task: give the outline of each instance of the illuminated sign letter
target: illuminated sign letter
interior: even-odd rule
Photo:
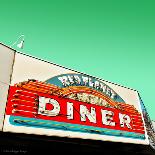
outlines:
[[[129,116],[128,115],[119,113],[120,125],[122,127],[126,126],[125,125],[130,129],[132,129],[131,125],[130,124],[131,121]]]
[[[60,111],[60,107],[59,103],[55,100],[50,98],[40,97],[39,98],[39,105],[38,114],[40,114],[50,116],[57,116],[58,115]],[[51,104],[52,105],[52,109],[50,110],[46,109],[47,104]]]
[[[104,125],[115,126],[115,122],[113,122],[113,118],[114,114],[112,111],[105,110],[101,110],[102,116],[102,122]]]
[[[73,119],[73,103],[69,102],[67,102],[67,119]]]
[[[65,86],[65,87],[69,85],[70,84],[68,80],[67,76],[65,76],[57,78],[62,82],[63,86]]]
[[[91,111],[90,113],[86,106],[82,105],[80,105],[80,111],[81,121],[86,121],[86,115],[87,117],[88,118],[90,122],[95,123],[96,123],[96,113],[95,108],[91,107]]]

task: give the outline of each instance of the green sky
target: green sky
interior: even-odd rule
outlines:
[[[19,50],[28,54],[56,63],[94,76],[138,90],[140,93],[144,103],[152,119],[155,120],[155,82],[154,84],[155,76],[155,0],[22,0],[0,0],[0,41],[10,46],[21,34],[25,34],[25,45],[24,50]]]

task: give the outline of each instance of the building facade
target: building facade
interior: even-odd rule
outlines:
[[[62,66],[33,57],[16,51],[0,43],[0,83],[1,87],[0,94],[1,101],[0,112],[1,117],[0,124],[0,129],[4,139],[5,139],[7,133],[11,133],[11,136],[21,137],[16,142],[21,142],[25,145],[23,137],[29,137],[29,139],[32,143],[32,138],[37,139],[41,138],[47,142],[49,139],[55,139],[54,142],[62,141],[58,144],[65,148],[67,144],[64,142],[69,142],[70,145],[77,144],[74,150],[79,150],[76,148],[81,147],[80,144],[85,143],[88,147],[82,145],[87,151],[93,149],[97,151],[107,151],[105,146],[108,144],[114,147],[118,145],[122,145],[122,151],[124,146],[129,144],[133,148],[137,147],[144,148],[154,147],[155,138],[153,126],[145,107],[137,90],[135,90],[118,85],[99,78],[66,68]],[[95,148],[93,147],[93,143],[95,144]],[[104,145],[104,149],[102,150],[102,146]],[[45,148],[46,146],[42,144]]]

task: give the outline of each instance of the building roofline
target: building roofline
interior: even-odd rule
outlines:
[[[27,54],[23,52],[18,51],[7,45],[1,42],[0,41],[0,45],[2,45],[14,51],[15,52],[19,53],[20,54],[24,54],[22,55],[28,56],[32,58],[34,58],[38,60],[43,61],[47,63],[49,63],[57,66],[60,67],[73,71],[79,73],[84,74],[84,75],[92,77],[97,79],[100,80],[113,84],[127,89],[137,92],[139,95],[139,91],[135,89],[124,86],[110,81],[97,77],[96,77],[92,75],[87,74],[73,69],[63,66],[60,65],[53,62],[47,61],[49,60],[44,60],[41,58],[36,57],[32,55]]]

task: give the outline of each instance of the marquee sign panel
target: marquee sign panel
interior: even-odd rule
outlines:
[[[46,62],[18,53],[16,53],[13,69],[12,80],[10,85],[5,118],[4,125],[4,131],[15,132],[28,133],[46,135],[51,135],[64,137],[92,139],[107,141],[107,140],[134,143],[148,144],[147,134],[145,129],[140,100],[137,91],[131,90],[103,80],[56,65]]]

